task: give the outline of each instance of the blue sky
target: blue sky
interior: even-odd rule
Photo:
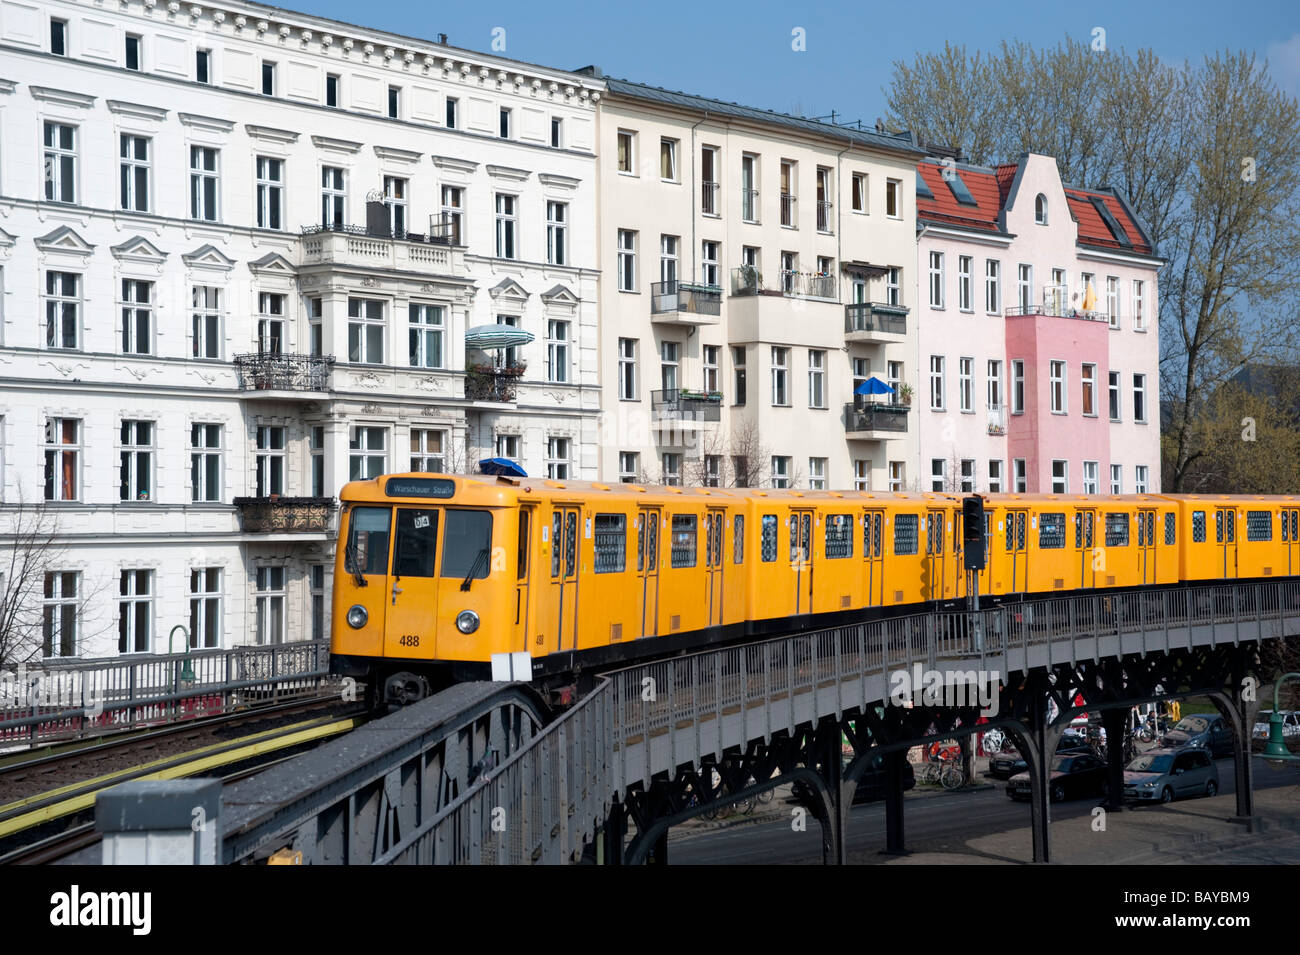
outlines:
[[[287,0],[290,8],[423,38],[446,32],[452,46],[490,52],[495,28],[504,28],[505,56],[564,69],[595,63],[607,74],[765,108],[817,116],[836,110],[841,119],[869,122],[885,113],[884,95],[894,59],[910,59],[916,50],[942,49],[945,40],[974,49],[994,49],[1004,36],[1052,46],[1067,35],[1089,41],[1094,27],[1103,27],[1110,47],[1151,47],[1165,60],[1196,59],[1220,49],[1245,49],[1269,58],[1272,75],[1290,92],[1300,97],[1300,5],[1294,0],[1244,0],[1238,4],[1193,0],[1177,4],[1136,1],[1079,3],[1027,2],[987,3],[907,0],[888,4],[839,2],[804,5],[763,0],[742,4],[655,2],[515,2],[426,4],[413,0],[373,0],[363,5],[341,0]],[[790,39],[796,26],[806,30],[807,52],[793,52]]]

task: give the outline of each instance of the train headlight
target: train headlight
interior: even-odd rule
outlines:
[[[478,629],[480,622],[479,616],[473,610],[464,610],[456,617],[456,625],[458,630],[464,634],[470,634],[474,632]]]
[[[368,612],[364,606],[360,605],[353,605],[348,611],[346,617],[348,624],[355,629],[360,629],[365,626],[368,621]]]

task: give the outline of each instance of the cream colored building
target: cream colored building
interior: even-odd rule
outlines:
[[[606,87],[597,110],[598,249],[601,312],[599,339],[603,418],[599,459],[603,479],[729,486],[743,483],[798,487],[886,489],[911,487],[917,453],[911,411],[878,397],[855,408],[854,387],[870,377],[916,389],[915,273],[915,188],[918,151],[910,138],[846,128],[603,77]]]

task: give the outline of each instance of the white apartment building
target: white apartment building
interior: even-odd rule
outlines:
[[[599,469],[595,139],[599,80],[250,3],[5,1],[0,4],[0,490],[10,519],[21,502],[56,526],[57,551],[43,571],[43,656],[165,652],[173,625],[185,625],[196,648],[278,642],[326,635],[337,491],[347,480],[391,471],[474,469],[479,457],[509,455],[533,474],[595,479]],[[515,324],[535,338],[508,353],[466,350],[465,330],[484,324]]]
[[[916,452],[913,412],[885,397],[854,399],[854,388],[870,378],[915,388],[915,169],[921,153],[909,138],[868,132],[607,78],[599,112],[600,356],[605,409],[600,452],[601,479],[720,486],[744,485],[887,490],[910,487]]]

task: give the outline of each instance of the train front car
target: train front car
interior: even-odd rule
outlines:
[[[506,536],[516,533],[517,508],[512,488],[469,478],[413,474],[395,474],[347,484],[340,495],[342,506],[334,580],[331,671],[366,682],[368,699],[376,703],[411,703],[456,682],[489,677],[491,654],[517,648],[513,581],[506,572]]]

